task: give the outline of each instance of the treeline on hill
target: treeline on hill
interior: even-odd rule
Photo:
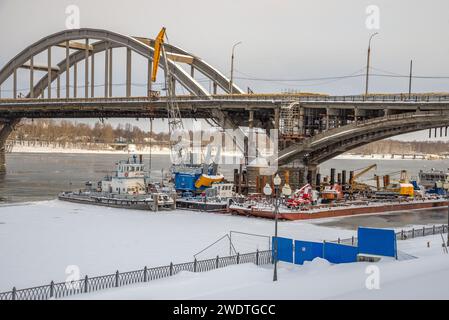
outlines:
[[[386,140],[382,140],[380,141],[374,142],[358,148],[351,150],[351,153],[363,154],[367,155],[370,154],[409,154],[413,153],[418,154],[418,153],[427,154],[440,154],[449,152],[449,142],[437,141],[410,141]]]
[[[167,142],[169,138],[167,133],[154,133],[146,132],[139,128],[128,123],[123,125],[118,125],[115,129],[111,124],[98,122],[93,125],[82,123],[75,123],[70,121],[38,120],[32,121],[23,121],[18,125],[9,138],[21,141],[30,140],[35,140],[53,142],[76,142],[109,143],[116,143],[120,142],[131,143],[147,143],[151,140],[160,143]]]

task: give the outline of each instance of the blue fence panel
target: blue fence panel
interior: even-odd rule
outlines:
[[[368,228],[358,227],[358,241],[359,253],[378,255],[385,256],[396,257],[397,253],[396,240],[396,236],[394,230]]]
[[[293,240],[289,238],[277,237],[278,249],[277,261],[281,261],[289,262],[293,263]],[[276,237],[272,237],[273,258],[275,256],[274,252],[275,248],[275,243]]]
[[[356,262],[357,260],[358,248],[353,246],[339,244],[327,242],[324,244],[323,255],[324,259],[325,259],[332,263],[345,263]]]
[[[301,265],[306,261],[311,261],[315,258],[318,257],[322,258],[323,256],[323,243],[312,242],[308,241],[300,241],[296,240],[295,243],[295,264],[299,264]]]

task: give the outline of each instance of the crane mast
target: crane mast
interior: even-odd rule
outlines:
[[[151,80],[155,83],[159,64],[161,53],[162,55],[165,69],[164,76],[164,80],[166,92],[167,107],[167,111],[169,131],[169,137],[178,130],[183,130],[184,126],[179,108],[175,98],[175,85],[174,87],[175,79],[172,71],[170,68],[167,57],[164,44],[164,40],[166,36],[166,28],[163,27],[155,40],[152,74]],[[170,139],[169,143],[170,145],[170,149],[173,155],[176,153],[177,157],[171,160],[178,160],[180,162],[176,164],[183,164],[182,154],[183,150],[182,142],[174,142]]]

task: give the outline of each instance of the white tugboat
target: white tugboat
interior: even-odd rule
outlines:
[[[86,183],[86,189],[77,191],[62,192],[57,196],[61,200],[79,203],[100,205],[114,207],[157,211],[161,209],[175,209],[175,200],[176,194],[169,191],[150,190],[149,185],[146,181],[145,172],[145,168],[142,159],[142,155],[138,156],[134,154],[129,156],[128,160],[122,160],[116,163],[116,170],[112,176],[108,176],[98,183],[96,188],[91,182]]]

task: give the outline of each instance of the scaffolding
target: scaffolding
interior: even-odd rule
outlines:
[[[297,140],[302,138],[302,135],[300,131],[300,125],[301,127],[300,118],[300,108],[299,103],[295,102],[288,105],[281,107],[280,112],[280,121],[279,126],[280,132],[280,136],[282,140]]]

